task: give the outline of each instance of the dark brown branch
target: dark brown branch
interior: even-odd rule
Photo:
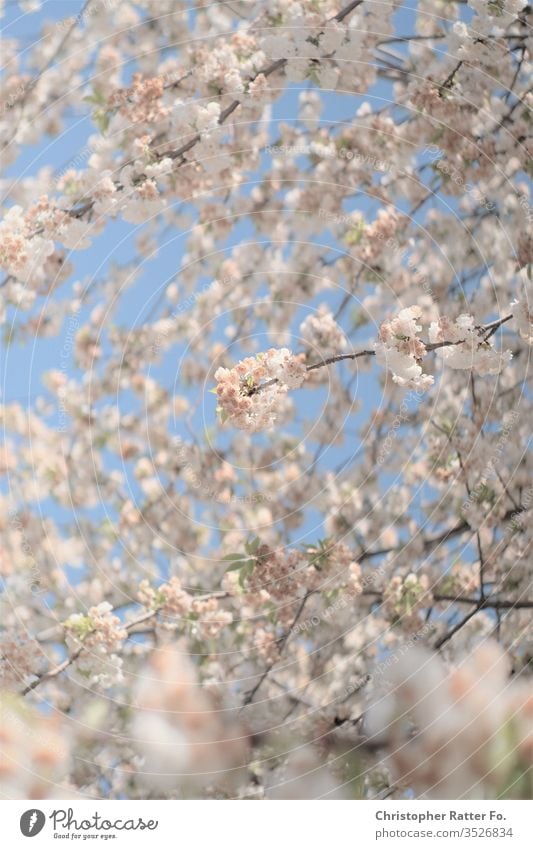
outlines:
[[[342,22],[346,17],[360,5],[362,4],[363,0],[354,0],[350,4],[334,16],[333,20],[338,22]]]
[[[482,609],[479,603],[455,626],[438,640],[436,642],[434,647],[438,650],[447,642],[471,619]]]
[[[366,356],[374,356],[376,351],[368,349],[362,351],[339,355],[336,355],[325,358],[323,360],[308,366],[307,367],[307,371],[311,371],[327,365],[333,364],[341,361],[350,359],[351,360]]]
[[[446,596],[440,596],[444,600],[449,600],[454,602],[461,601],[467,602],[475,605],[473,609],[461,620],[435,643],[435,649],[439,649],[449,641],[471,618],[484,609],[491,608],[496,610],[509,609],[533,609],[533,601],[526,600],[522,601],[516,601],[492,599],[490,595],[486,596],[482,595],[479,599],[463,599]],[[438,600],[437,595],[434,599]]]
[[[44,681],[49,680],[56,677],[68,668],[74,661],[78,659],[84,648],[83,644],[62,662],[48,671],[40,675],[30,684],[22,690],[22,695],[26,695],[33,690]]]
[[[442,97],[442,91],[450,89],[454,81],[455,77],[457,73],[463,65],[463,60],[460,60],[453,69],[443,83],[439,85],[439,93]]]
[[[435,601],[448,601],[456,603],[475,605],[480,609],[487,608],[498,610],[529,609],[533,609],[533,600],[515,600],[493,599],[489,596],[482,599],[467,597],[456,596],[447,594],[435,594],[433,597]]]

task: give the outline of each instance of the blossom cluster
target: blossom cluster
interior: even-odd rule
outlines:
[[[379,332],[379,342],[375,344],[375,350],[377,361],[392,372],[394,382],[403,387],[424,390],[428,389],[434,383],[434,377],[424,373],[420,362],[426,353],[426,346],[418,336],[423,326],[417,323],[422,313],[421,307],[415,306],[401,310],[396,318],[382,323]]]
[[[331,312],[326,305],[321,305],[316,312],[306,317],[300,326],[300,335],[316,359],[317,353],[322,356],[332,355],[340,353],[347,348],[347,339],[342,329],[336,322]]]
[[[533,346],[533,306],[530,298],[529,301],[525,292],[522,298],[514,300],[511,304],[512,311],[517,331],[522,339]]]
[[[80,674],[89,679],[91,684],[106,688],[121,680],[123,660],[119,653],[127,636],[127,631],[113,612],[112,605],[108,602],[103,602],[89,609],[87,614],[72,614],[64,623],[67,645],[73,653],[81,649],[77,665]]]
[[[445,365],[455,369],[467,369],[474,370],[481,375],[490,375],[499,374],[504,366],[512,359],[512,352],[508,350],[501,352],[494,349],[492,341],[482,327],[476,326],[473,315],[462,314],[453,322],[445,318],[441,318],[429,326],[429,341],[434,344],[447,343],[439,350]]]
[[[234,426],[249,431],[254,431],[271,427],[282,409],[287,391],[301,386],[308,375],[303,356],[296,356],[287,348],[277,349],[271,349],[262,354],[244,359],[231,369],[221,367],[214,373],[217,383],[216,392],[223,421],[229,419]]]
[[[170,630],[178,628],[185,624],[190,624],[192,633],[199,633],[203,639],[216,637],[226,627],[232,622],[233,618],[229,611],[221,609],[219,601],[215,595],[197,598],[182,588],[181,581],[174,575],[169,581],[154,589],[146,579],[142,581],[139,586],[138,599],[146,608],[159,614],[158,620],[166,630]]]
[[[431,605],[432,597],[429,578],[427,574],[417,575],[411,572],[403,578],[397,575],[393,577],[384,589],[383,598],[383,612],[390,621],[408,632],[415,632],[421,621],[421,613]]]
[[[45,267],[47,261],[54,251],[54,245],[52,240],[41,235],[35,235],[30,238],[31,231],[20,206],[13,206],[6,214],[0,224],[0,261],[7,272],[18,279],[27,283],[33,280],[38,282],[45,279]]]

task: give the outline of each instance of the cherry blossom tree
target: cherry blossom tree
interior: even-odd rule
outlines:
[[[530,11],[526,0],[421,0],[407,8],[397,0],[239,0],[209,4],[161,0],[87,0],[71,19],[54,19],[38,2],[20,2],[25,30],[6,4],[0,135],[4,166],[0,251],[3,346],[1,537],[0,792],[4,798],[532,798],[533,468],[530,457],[532,308],[531,163]]]

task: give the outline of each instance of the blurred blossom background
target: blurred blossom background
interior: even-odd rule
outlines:
[[[533,719],[531,372],[531,8],[525,1],[284,0],[188,3],[165,0],[4,0],[0,97],[1,196],[0,245],[1,385],[0,532],[0,798],[322,799],[532,798]]]

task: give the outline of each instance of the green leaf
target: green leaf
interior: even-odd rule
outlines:
[[[94,112],[92,117],[95,123],[102,134],[106,131],[109,125],[110,119],[108,112],[102,109],[99,109]]]
[[[84,97],[81,99],[85,102],[100,106],[106,104],[106,97],[102,92],[97,89],[93,89],[92,94]]]
[[[239,571],[239,577],[238,582],[240,587],[244,588],[245,581],[252,573],[256,564],[256,559],[251,559],[243,560],[241,555],[238,555],[239,559],[234,562],[227,570],[227,572],[235,571]]]
[[[242,570],[239,575],[239,577],[238,582],[240,587],[244,589],[245,584],[246,574]]]
[[[256,555],[259,548],[261,544],[260,538],[256,536],[252,540],[252,541],[245,544],[245,551],[249,554]]]
[[[347,244],[352,245],[357,245],[361,240],[365,231],[366,226],[364,221],[359,221],[352,227],[348,230],[344,237]]]

